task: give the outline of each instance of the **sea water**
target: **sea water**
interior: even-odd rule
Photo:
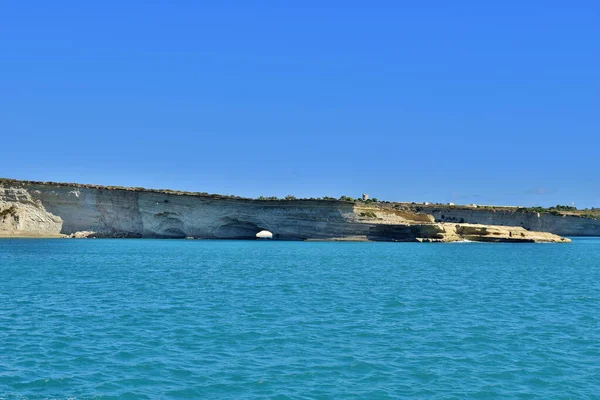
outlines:
[[[0,399],[164,399],[249,398],[306,399],[330,398],[517,399],[588,399],[600,397],[600,238],[578,238],[570,244],[490,244],[334,243],[176,240],[72,240],[0,239]]]

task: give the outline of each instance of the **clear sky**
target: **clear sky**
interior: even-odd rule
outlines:
[[[0,2],[0,177],[178,189],[250,196],[291,194],[301,197],[369,194],[385,200],[527,205],[571,204],[600,207],[600,1],[197,1],[6,1]]]

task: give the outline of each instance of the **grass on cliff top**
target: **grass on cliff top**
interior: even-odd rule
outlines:
[[[208,197],[216,199],[232,199],[249,200],[272,201],[330,201],[337,202],[341,201],[348,202],[348,201],[355,202],[352,198],[347,196],[343,196],[339,199],[337,198],[326,196],[318,198],[297,198],[292,195],[288,195],[283,198],[279,198],[275,196],[266,197],[262,196],[255,199],[251,198],[233,195],[213,194],[206,192],[195,192],[167,189],[152,189],[141,187],[109,186],[93,184],[85,184],[68,182],[36,181],[20,180],[8,178],[0,178],[0,184],[19,185],[41,185],[59,187],[66,187],[111,190],[118,190],[138,192],[142,192],[161,193],[173,195],[181,195],[201,197]]]
[[[549,213],[553,215],[560,216],[574,216],[583,218],[594,219],[600,219],[600,209],[596,208],[587,209],[579,210],[573,206],[561,205],[546,208],[538,206],[527,208],[518,208],[516,212],[526,212],[545,213]]]
[[[119,190],[139,192],[146,192],[163,193],[177,195],[186,195],[219,198],[248,199],[243,197],[231,195],[210,194],[206,192],[193,192],[165,189],[150,189],[142,187],[109,186],[93,184],[84,184],[68,182],[38,181],[31,181],[6,178],[0,178],[0,184],[33,185],[40,185],[60,187],[89,188],[94,189],[115,190]]]
[[[571,206],[559,205],[547,208],[538,206],[534,207],[516,207],[481,205],[475,207],[467,205],[452,205],[436,203],[427,205],[420,203],[408,203],[380,201],[376,198],[365,200],[344,195],[339,198],[326,196],[315,198],[297,198],[292,195],[288,195],[283,198],[272,196],[267,197],[261,196],[255,199],[246,197],[232,195],[212,194],[205,192],[194,192],[166,189],[150,189],[141,187],[108,186],[93,184],[89,184],[34,181],[20,180],[8,178],[0,178],[0,184],[28,185],[42,185],[60,187],[68,187],[110,190],[120,190],[138,192],[163,193],[173,195],[181,195],[201,197],[207,197],[215,199],[229,199],[271,201],[324,201],[365,204],[369,204],[378,208],[390,208],[421,212],[433,209],[458,209],[481,210],[507,211],[529,213],[549,213],[555,215],[568,215],[591,219],[600,220],[600,208],[595,208],[580,210]]]
[[[591,219],[600,220],[600,208],[584,209],[580,210],[572,206],[562,205],[558,205],[550,207],[540,207],[542,206],[526,207],[496,206],[488,205],[479,205],[475,206],[469,205],[460,205],[434,204],[424,205],[415,203],[409,204],[403,203],[402,206],[411,208],[417,211],[422,212],[431,211],[432,209],[445,210],[457,209],[474,211],[479,210],[512,212],[525,213],[544,213],[559,216],[572,216]]]
[[[298,198],[292,195],[288,195],[282,198],[275,196],[261,196],[255,199],[246,197],[232,195],[212,194],[205,192],[194,192],[166,189],[150,189],[142,187],[109,186],[93,184],[84,184],[67,182],[39,181],[34,181],[20,180],[8,178],[0,178],[0,184],[27,185],[40,185],[60,187],[89,188],[93,189],[114,190],[120,190],[138,192],[143,192],[162,193],[174,195],[182,195],[202,197],[208,197],[216,199],[233,199],[248,200],[271,201],[317,201],[344,202],[349,203],[362,202],[362,199],[355,199],[349,196],[342,196],[338,198],[326,196],[316,198],[312,197],[308,198]],[[376,203],[379,201],[375,198],[366,201],[366,203]]]

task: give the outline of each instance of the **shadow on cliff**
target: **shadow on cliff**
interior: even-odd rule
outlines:
[[[184,225],[180,217],[176,213],[168,212],[163,212],[155,215],[155,219],[157,222],[156,233],[152,236],[160,238],[184,238],[187,236],[184,231]]]
[[[266,230],[272,232],[274,240],[305,240],[306,237],[279,233],[277,230],[262,224],[249,221],[242,220],[235,218],[226,217],[221,220],[222,224],[218,228],[213,231],[213,237],[220,239],[256,240],[256,234],[261,231]]]
[[[214,237],[221,239],[232,239],[251,240],[255,240],[257,233],[263,230],[268,230],[268,229],[255,223],[227,217],[222,220],[222,224],[216,229],[213,232]],[[274,239],[276,238],[274,233]]]
[[[376,225],[371,227],[366,234],[367,239],[373,241],[386,241],[409,242],[416,242],[418,238],[431,239],[435,239],[439,240],[444,238],[442,232],[438,226],[429,224],[417,225],[382,225]]]

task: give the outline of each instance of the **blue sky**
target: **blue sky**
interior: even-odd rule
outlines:
[[[0,177],[168,188],[252,196],[293,194],[300,197],[372,194],[378,199],[489,204],[544,205],[575,203],[579,207],[600,207],[600,3],[596,1],[422,1],[418,2],[286,1],[142,1],[64,2],[7,1],[0,4]]]

